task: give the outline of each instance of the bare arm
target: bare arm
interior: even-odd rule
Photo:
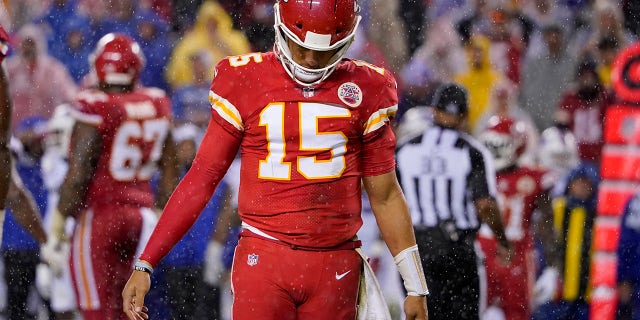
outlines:
[[[95,127],[81,122],[75,123],[71,139],[71,147],[68,173],[60,189],[60,198],[58,208],[63,217],[75,214],[80,207],[85,198],[89,184],[95,171],[102,144],[100,135]]]
[[[5,208],[5,199],[9,189],[11,170],[11,159],[9,147],[12,109],[11,97],[10,97],[7,78],[4,70],[0,65],[0,210]]]
[[[477,213],[479,217],[484,223],[488,225],[493,232],[501,246],[506,249],[510,249],[511,246],[506,236],[499,209],[497,202],[493,198],[488,197],[484,198],[478,199],[475,202]]]
[[[536,207],[541,215],[534,223],[534,231],[542,242],[543,246],[543,253],[548,265],[554,266],[558,266],[560,258],[558,255],[559,244],[559,240],[554,230],[553,219],[553,210],[551,204],[551,200],[548,192],[545,192],[536,198]]]
[[[160,158],[159,167],[161,174],[158,191],[156,198],[155,205],[156,208],[162,210],[166,204],[171,194],[179,182],[180,176],[180,170],[176,155],[177,151],[176,145],[170,133],[165,141],[161,159]]]
[[[378,176],[366,177],[362,181],[369,197],[370,203],[383,239],[387,245],[392,255],[395,256],[401,251],[416,244],[410,213],[403,194],[397,180],[395,172],[392,172]]]
[[[423,286],[426,291],[426,286],[423,269],[416,249],[411,250],[412,247],[417,247],[409,210],[394,170],[385,174],[363,178],[364,187],[368,194],[371,207],[383,239],[394,258],[404,281],[405,287],[409,293],[404,303],[405,318],[410,320],[417,319],[424,320],[428,319],[426,296],[420,295],[412,295],[410,288],[416,289]],[[397,257],[403,257],[401,263],[398,262]],[[406,252],[412,252],[407,255],[408,259],[404,258]]]
[[[17,222],[34,238],[41,244],[44,244],[47,240],[47,235],[43,227],[43,224],[36,204],[31,194],[21,183],[18,178],[14,176],[9,185],[9,191],[7,197],[7,205],[12,209],[12,213]]]

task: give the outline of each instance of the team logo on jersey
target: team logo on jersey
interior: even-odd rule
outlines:
[[[523,176],[525,177],[522,177],[517,181],[516,188],[519,192],[525,194],[529,194],[535,190],[536,185],[535,181],[532,177],[528,176]]]
[[[248,257],[247,263],[249,266],[253,266],[257,265],[258,261],[258,257],[259,258],[257,254],[249,254]]]
[[[350,82],[346,82],[341,85],[338,89],[338,96],[340,100],[349,106],[353,108],[357,107],[361,104],[362,100],[362,90],[354,83]]]

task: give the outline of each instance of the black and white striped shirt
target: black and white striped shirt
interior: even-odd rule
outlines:
[[[452,129],[439,126],[432,126],[415,138],[400,146],[397,152],[398,176],[410,208],[414,226],[421,226],[432,227],[437,226],[439,221],[453,219],[458,230],[475,230],[479,228],[479,222],[474,204],[474,200],[490,197],[495,198],[496,192],[496,176],[490,152],[483,145],[467,134]]]

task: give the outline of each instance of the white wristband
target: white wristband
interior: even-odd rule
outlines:
[[[425,296],[429,294],[423,269],[420,259],[420,257],[417,244],[413,246],[405,249],[395,256],[394,260],[402,277],[407,294],[411,296]]]

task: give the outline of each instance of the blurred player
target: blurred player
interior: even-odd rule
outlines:
[[[71,106],[67,104],[57,106],[47,124],[47,135],[45,139],[45,150],[41,161],[42,167],[43,180],[48,191],[47,212],[45,216],[45,224],[48,230],[51,230],[52,214],[57,207],[59,198],[59,189],[68,171],[68,152],[72,129],[75,122],[71,114]],[[69,247],[55,249],[43,246],[41,253],[47,263],[38,266],[36,274],[36,287],[43,298],[49,302],[49,306],[56,320],[74,319],[76,316],[77,302],[72,282],[68,260],[69,256]],[[73,234],[74,219],[67,219],[65,229],[66,234]]]
[[[553,213],[548,191],[553,184],[544,171],[518,165],[519,157],[523,154],[526,147],[526,133],[524,123],[512,119],[496,116],[488,120],[487,128],[481,133],[479,138],[492,153],[497,173],[497,197],[504,223],[506,236],[514,246],[514,258],[510,264],[506,264],[496,257],[497,242],[489,227],[485,225],[481,227],[478,238],[484,253],[487,278],[487,306],[501,309],[507,320],[525,320],[530,318],[532,311],[532,292],[535,273],[534,234],[541,238],[545,249],[545,256],[551,265],[556,262],[552,260],[554,250],[558,247],[553,232]],[[536,209],[540,216],[534,217]]]
[[[239,202],[238,209],[243,228],[235,253],[231,279],[233,319],[355,319],[362,260],[354,237],[361,225],[361,182],[367,191],[373,211],[387,246],[394,256],[408,293],[403,306],[407,319],[426,319],[426,286],[407,206],[395,175],[395,140],[389,121],[398,108],[396,83],[390,72],[364,62],[341,59],[352,41],[359,21],[359,6],[356,0],[276,1],[274,8],[276,23],[276,44],[273,52],[228,57],[217,65],[209,96],[213,108],[212,117],[194,162],[168,203],[123,292],[123,307],[131,319],[146,318],[144,298],[150,287],[150,274],[159,261],[193,224],[239,151],[241,155]],[[358,316],[364,319],[368,316],[362,311]]]
[[[68,172],[60,189],[59,203],[51,218],[51,247],[57,247],[67,239],[64,231],[66,218],[72,216],[76,218],[76,225],[71,244],[71,272],[80,310],[84,319],[127,319],[121,309],[120,293],[140,249],[145,242],[157,219],[155,211],[162,209],[179,175],[173,157],[175,153],[170,133],[170,102],[164,91],[153,88],[137,88],[136,83],[145,61],[138,44],[128,36],[112,33],[104,36],[100,39],[92,55],[93,70],[99,81],[97,88],[85,90],[79,94],[76,109],[72,112],[76,122],[71,136]],[[155,202],[149,181],[159,165],[163,172]]]
[[[7,76],[4,67],[0,67],[0,155],[0,224],[4,221],[5,209],[5,199],[10,185],[11,167],[11,155],[9,147],[11,127],[12,107],[11,97],[9,92]],[[8,43],[9,37],[4,28],[0,25],[0,64],[8,54],[9,48]],[[1,241],[1,231],[0,233],[0,243]]]

